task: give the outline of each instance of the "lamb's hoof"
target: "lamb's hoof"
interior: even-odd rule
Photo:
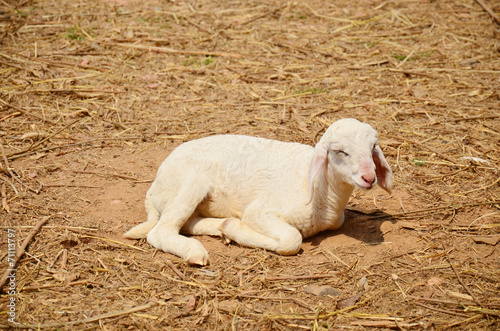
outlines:
[[[229,218],[227,218],[218,228],[218,229],[222,234],[223,237],[225,233],[228,229],[232,224],[234,220],[235,219]]]
[[[208,256],[193,256],[188,259],[188,263],[191,265],[196,266],[204,266],[208,265]]]
[[[221,234],[222,243],[225,245],[229,245],[231,243],[231,239],[227,237],[223,234]]]
[[[188,239],[190,246],[190,247],[186,255],[185,254],[185,259],[190,265],[199,266],[203,266],[208,265],[209,261],[209,257],[208,253],[201,243],[195,239],[191,238]]]
[[[231,238],[228,237],[226,233],[227,233],[229,228],[233,223],[233,219],[229,218],[228,218],[220,225],[218,229],[221,233],[221,237],[222,241],[225,245],[227,245],[231,243]]]

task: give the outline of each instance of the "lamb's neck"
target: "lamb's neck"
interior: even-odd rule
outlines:
[[[319,231],[327,229],[337,229],[341,227],[344,221],[344,210],[346,206],[354,188],[353,186],[338,179],[335,175],[331,176],[330,177],[326,171],[322,174],[323,178],[318,181],[317,189],[314,195],[313,202],[313,221],[320,227]]]

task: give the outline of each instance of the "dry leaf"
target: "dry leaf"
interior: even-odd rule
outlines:
[[[85,58],[80,62],[80,66],[87,66],[90,62],[89,58]]]
[[[481,95],[482,91],[481,89],[475,89],[468,93],[469,96],[476,96]]]
[[[79,275],[77,274],[71,273],[65,270],[61,269],[52,274],[52,277],[56,280],[61,281],[67,283],[71,282],[79,278]]]
[[[437,285],[438,286],[442,284],[443,280],[442,278],[438,277],[433,277],[431,278],[427,281],[427,283],[430,287],[431,286]]]
[[[462,66],[472,66],[472,65],[480,63],[480,61],[476,59],[466,59],[461,61],[458,63]]]
[[[195,309],[196,305],[196,300],[195,296],[191,296],[188,301],[184,309],[187,312],[189,312]]]
[[[482,159],[478,157],[462,157],[459,159],[467,160],[477,163],[481,163],[490,164],[490,162],[488,160]]]
[[[154,82],[158,81],[159,77],[158,75],[154,74],[146,74],[142,76],[141,75],[140,79],[147,82]]]
[[[85,109],[81,109],[70,113],[63,113],[60,115],[67,117],[74,117],[78,116],[82,117],[85,116],[90,116],[90,112],[89,111]]]
[[[233,313],[239,308],[237,307],[241,304],[236,300],[226,300],[218,303],[218,309],[232,314]]]
[[[19,140],[26,140],[28,139],[37,140],[43,137],[44,135],[43,133],[35,132],[28,132],[17,138]]]
[[[338,301],[336,307],[338,310],[343,309],[350,307],[351,307],[356,304],[357,300],[362,296],[363,292],[361,292],[357,294],[346,299]]]
[[[30,156],[30,159],[35,160],[41,159],[42,158],[48,155],[46,154],[48,153],[40,153],[38,152],[34,155]]]
[[[470,295],[464,294],[458,292],[450,291],[446,291],[447,294],[453,297],[464,300],[473,301],[475,300]]]
[[[334,296],[338,296],[342,295],[342,292],[330,286],[324,285],[325,286],[315,285],[309,285],[305,287],[304,288],[304,292],[314,295],[319,296],[325,296],[329,295]]]
[[[31,73],[36,77],[40,79],[42,79],[44,76],[43,72],[39,70],[31,70]]]
[[[147,85],[148,88],[153,89],[163,88],[164,84],[162,83],[153,83],[155,84],[151,84]]]
[[[25,85],[30,83],[26,80],[22,79],[13,79],[12,81],[13,85]]]
[[[364,291],[368,290],[368,284],[367,279],[364,275],[358,282],[357,285],[359,290],[366,290]]]
[[[495,245],[500,241],[500,235],[490,235],[486,236],[475,236],[471,238],[477,243],[482,243],[492,245],[494,246]]]
[[[416,98],[425,98],[427,96],[427,92],[417,87],[414,87],[412,90],[413,93]]]
[[[130,39],[134,38],[135,35],[133,30],[127,30],[123,32],[123,37],[126,39]]]

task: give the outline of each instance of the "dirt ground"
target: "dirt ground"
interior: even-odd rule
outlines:
[[[498,330],[500,313],[500,26],[493,16],[500,15],[499,1],[454,0],[268,1],[2,0],[0,6],[0,183],[2,203],[0,213],[0,268],[7,278],[0,301],[0,327],[65,330],[175,330],[362,330],[366,329],[437,330]],[[210,253],[210,266],[196,268],[141,241],[123,239],[122,233],[146,219],[142,200],[162,160],[180,143],[213,134],[245,134],[313,145],[332,121],[349,116],[371,124],[379,131],[380,145],[394,172],[394,188],[391,197],[379,188],[367,192],[355,191],[348,205],[347,220],[341,230],[322,233],[304,242],[297,256],[281,256],[267,251],[223,244],[219,238],[198,237]]]

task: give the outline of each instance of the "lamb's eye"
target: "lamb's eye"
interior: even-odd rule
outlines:
[[[348,156],[349,154],[342,150],[334,150],[334,151],[337,155]]]

